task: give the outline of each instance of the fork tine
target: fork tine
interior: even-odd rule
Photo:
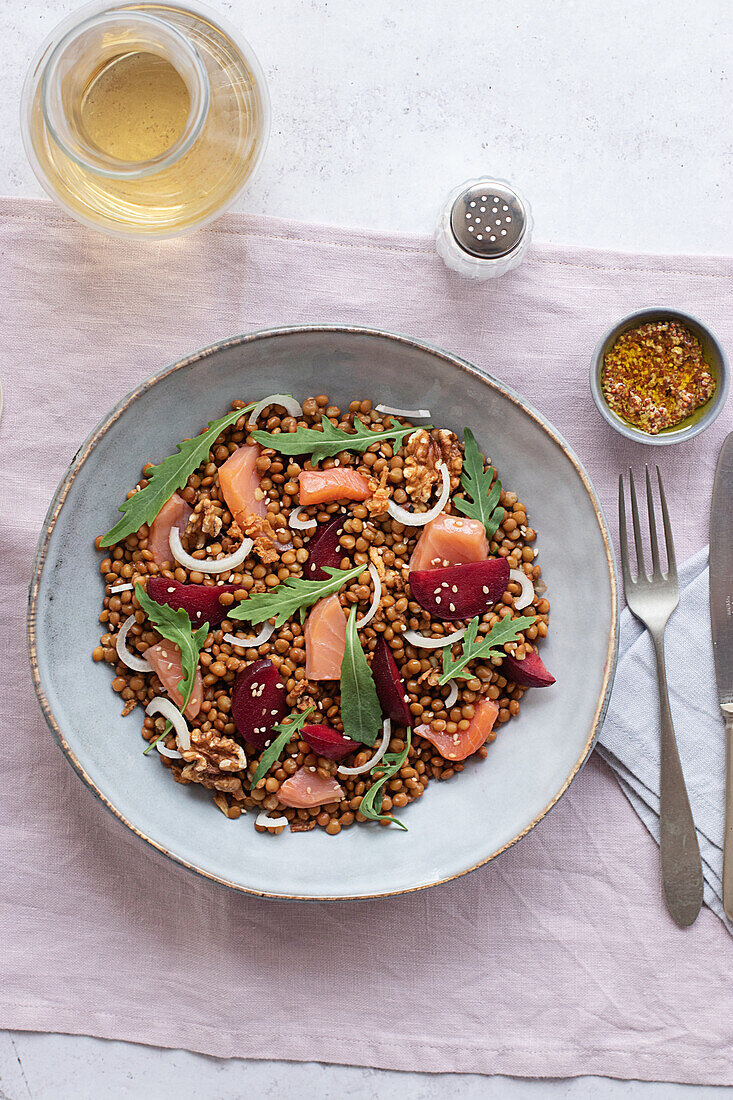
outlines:
[[[651,481],[648,464],[645,468],[647,503],[649,522],[652,562],[652,576],[656,578],[661,578],[661,572],[657,534],[655,512]]]
[[[637,563],[637,581],[645,577],[649,579],[646,571],[644,559],[643,546],[633,472],[630,468],[629,472],[632,519],[634,532]]]
[[[659,488],[662,514],[666,545],[666,552],[668,565],[667,574],[670,579],[676,581],[677,577],[676,560],[672,533],[665,494],[659,467],[657,465],[656,469]]]
[[[633,582],[630,574],[626,514],[623,475],[619,475],[619,534],[621,561],[624,584],[625,591],[629,588]]]

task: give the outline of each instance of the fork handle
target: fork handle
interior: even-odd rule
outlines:
[[[698,841],[681,766],[669,703],[664,650],[664,630],[652,633],[656,656],[660,709],[661,740],[660,769],[660,844],[663,892],[668,910],[679,927],[687,927],[695,921],[701,908],[703,897],[703,875]]]

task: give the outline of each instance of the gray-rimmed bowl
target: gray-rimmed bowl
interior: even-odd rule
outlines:
[[[554,428],[516,394],[455,356],[403,336],[344,326],[297,326],[237,337],[195,354],[140,385],[105,418],[81,448],[53,498],[41,535],[31,583],[28,631],[33,678],[46,719],[67,758],[101,802],[141,838],[175,861],[207,878],[248,893],[288,899],[354,899],[397,894],[445,882],[484,864],[528,833],[560,798],[591,752],[607,704],[617,655],[617,592],[610,538],[595,493],[580,463]],[[469,762],[464,772],[445,784],[431,783],[426,796],[403,812],[408,833],[376,826],[354,827],[333,838],[320,831],[274,837],[255,834],[251,814],[232,823],[218,811],[206,790],[176,785],[155,758],[143,757],[139,711],[122,720],[109,668],[90,659],[100,633],[98,618],[103,590],[93,539],[116,521],[116,510],[146,460],[158,461],[240,397],[260,397],[270,392],[327,393],[340,405],[360,395],[400,407],[430,407],[436,423],[461,431],[467,424],[498,466],[503,480],[528,506],[552,606],[550,632],[542,653],[558,685],[528,694],[519,718],[503,729],[484,762]]]
[[[628,439],[654,446],[662,446],[688,441],[705,430],[717,419],[727,400],[730,384],[730,369],[724,349],[712,331],[698,318],[676,309],[654,307],[634,312],[609,328],[596,345],[591,361],[590,374],[590,386],[594,401],[603,418],[617,431]],[[610,409],[601,389],[601,375],[605,354],[619,336],[631,328],[648,322],[665,319],[676,320],[686,326],[700,340],[705,361],[709,364],[716,382],[716,389],[712,398],[678,426],[653,435],[636,428]]]

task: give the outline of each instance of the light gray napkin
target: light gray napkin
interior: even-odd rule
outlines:
[[[698,837],[703,864],[705,902],[733,932],[733,927],[725,918],[722,902],[722,849],[724,828],[725,732],[717,697],[710,626],[708,579],[708,552],[706,547],[687,561],[679,570],[680,601],[667,626],[665,641],[670,702],[681,761]],[[655,840],[659,843],[659,755],[660,733],[655,662],[651,638],[626,608],[621,615],[619,662],[608,713],[599,739],[598,750],[616,774],[623,791]]]

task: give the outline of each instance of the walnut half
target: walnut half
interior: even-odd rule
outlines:
[[[406,492],[415,503],[426,503],[430,498],[434,485],[440,481],[439,462],[443,461],[447,466],[451,480],[451,490],[455,491],[459,487],[463,461],[461,449],[457,436],[447,429],[434,429],[431,433],[426,429],[418,429],[408,439],[405,449],[406,453],[404,461],[403,472]]]
[[[222,510],[221,505],[208,499],[204,500],[197,503],[187,525],[184,536],[190,549],[195,550],[202,549],[208,539],[215,539],[219,534],[222,528]]]
[[[234,773],[243,772],[247,765],[245,754],[240,745],[232,739],[221,735],[215,730],[204,731],[197,729],[191,729],[191,748],[182,751],[184,763],[180,771],[180,781],[198,783],[207,788],[231,794],[238,801],[245,797],[240,776]]]

